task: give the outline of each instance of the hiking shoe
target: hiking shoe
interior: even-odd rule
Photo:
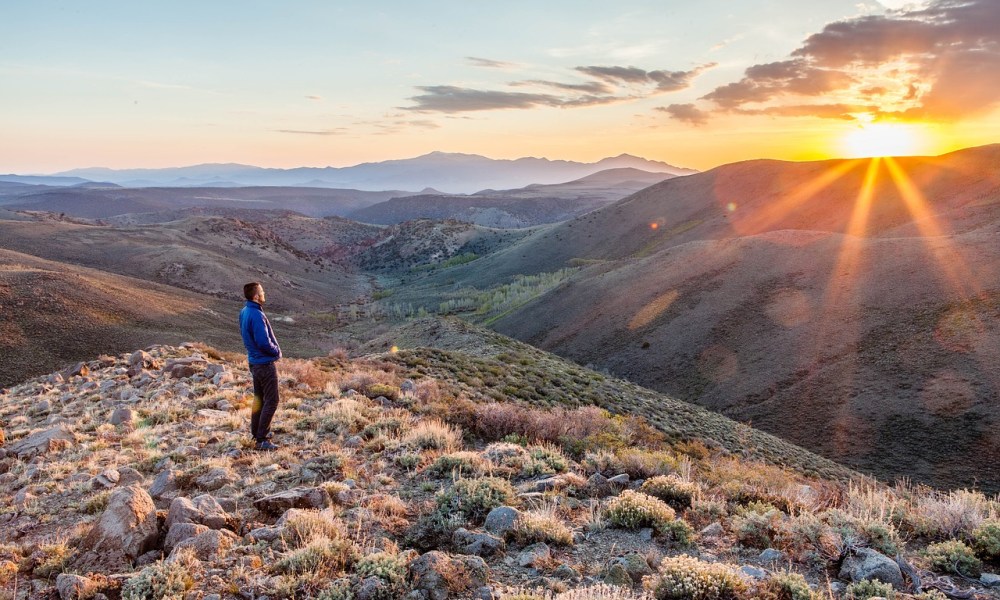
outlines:
[[[265,440],[270,440],[274,437],[274,433],[273,431],[269,431],[265,436]],[[255,436],[251,433],[250,436],[256,440]]]
[[[272,443],[270,441],[264,440],[256,443],[254,449],[258,451],[266,451],[268,452],[278,450],[279,446]]]

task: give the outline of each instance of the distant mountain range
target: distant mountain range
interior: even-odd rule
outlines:
[[[532,184],[555,184],[582,178],[607,169],[633,168],[649,172],[686,175],[697,171],[625,154],[591,163],[528,157],[511,160],[499,160],[471,154],[434,152],[415,158],[368,163],[347,167],[303,167],[287,169],[267,168],[238,164],[204,164],[184,167],[153,169],[127,169],[89,168],[72,170],[47,176],[0,175],[0,181],[54,185],[72,185],[89,182],[107,182],[129,187],[191,187],[288,186],[350,188],[369,191],[390,189],[419,191],[429,187],[448,193],[470,193],[486,189],[507,189],[523,187]]]

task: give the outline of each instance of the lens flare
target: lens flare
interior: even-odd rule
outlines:
[[[894,123],[871,123],[859,127],[846,135],[842,141],[848,158],[859,158],[918,155],[923,144],[921,138],[914,126]]]

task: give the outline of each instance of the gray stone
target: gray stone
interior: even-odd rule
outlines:
[[[554,577],[565,580],[575,580],[580,577],[580,573],[568,564],[563,563],[553,571],[553,575]]]
[[[616,475],[608,479],[608,483],[615,485],[623,486],[628,484],[630,480],[630,476],[626,473],[621,473],[623,474]]]
[[[91,484],[94,489],[107,489],[115,487],[119,482],[121,477],[119,471],[113,468],[107,468],[98,475],[94,477]]]
[[[73,574],[62,573],[57,576],[56,581],[56,588],[59,594],[60,600],[81,600],[87,598],[91,598],[96,590],[97,584],[89,578]]]
[[[210,530],[207,526],[195,523],[174,523],[168,530],[164,543],[164,552],[170,554],[175,547],[181,542],[185,540],[196,536]]]
[[[725,534],[725,529],[720,523],[716,522],[707,526],[700,531],[700,535],[704,537],[720,537]]]
[[[453,535],[452,542],[455,547],[464,554],[483,556],[490,556],[504,549],[505,545],[503,540],[495,536],[485,533],[480,533],[472,532],[464,528],[459,528]]]
[[[210,495],[204,494],[192,499],[181,497],[177,498],[172,501],[166,518],[165,527],[168,531],[175,523],[195,523],[204,525],[212,529],[221,529],[227,526],[229,517],[216,500]]]
[[[542,563],[551,559],[551,550],[548,545],[543,542],[538,542],[527,547],[518,554],[518,565],[522,567],[534,567],[538,566]]]
[[[406,379],[401,383],[399,387],[400,391],[406,393],[415,391],[416,387],[414,381],[410,379]]]
[[[489,568],[481,557],[460,555],[452,557],[441,551],[431,551],[412,561],[409,566],[409,577],[414,591],[420,592],[421,597],[431,600],[447,600],[454,593],[456,597],[464,597],[471,590],[477,590],[487,585],[489,580]]]
[[[766,580],[769,576],[768,571],[757,567],[747,565],[740,567],[739,571],[750,578],[757,580]]]
[[[115,490],[109,498],[107,506],[99,519],[81,543],[79,547],[89,550],[77,561],[76,568],[85,569],[97,565],[119,564],[127,566],[128,562],[153,549],[159,533],[156,511],[152,498],[142,489],[137,486],[129,486]]]
[[[495,592],[490,586],[484,586],[479,588],[474,592],[473,596],[474,600],[500,600],[501,596]]]
[[[983,573],[980,579],[981,583],[982,583],[988,587],[996,587],[1000,586],[1000,575],[993,573]]]
[[[855,582],[869,579],[873,579],[891,584],[895,589],[903,589],[905,584],[900,568],[895,561],[869,548],[862,548],[855,551],[844,560],[838,578]]]
[[[147,367],[152,365],[153,359],[149,354],[142,350],[137,350],[128,358],[128,365],[133,366],[138,365]]]
[[[176,479],[179,472],[171,469],[167,469],[160,472],[154,480],[149,490],[150,495],[154,498],[164,498],[169,496],[176,492],[178,488]]]
[[[201,489],[208,491],[214,491],[219,489],[228,484],[233,483],[237,480],[236,476],[228,469],[224,467],[215,467],[204,473],[195,479],[195,484]]]
[[[773,548],[768,548],[763,550],[759,556],[759,559],[764,562],[771,563],[781,561],[785,559],[785,555],[780,551]]]
[[[111,424],[117,426],[131,424],[134,422],[134,412],[130,409],[126,407],[117,407],[112,413],[109,420]]]
[[[601,498],[609,496],[614,493],[614,488],[608,481],[608,479],[599,473],[595,473],[588,478],[586,486],[586,491],[589,496]]]
[[[260,511],[267,514],[280,514],[291,508],[307,508],[322,509],[332,505],[333,501],[326,489],[321,487],[312,488],[298,487],[256,500],[253,505]]]
[[[359,583],[354,592],[354,600],[379,600],[392,597],[392,591],[388,584],[378,577],[371,576],[364,579]]]
[[[518,509],[507,506],[501,506],[491,510],[487,516],[485,521],[484,528],[488,531],[502,537],[514,529],[515,524],[521,513]]]
[[[119,477],[118,485],[123,487],[130,485],[138,484],[143,482],[145,478],[140,472],[133,468],[129,467],[122,467],[118,469]]]
[[[50,452],[63,450],[75,443],[75,438],[70,430],[63,425],[53,428],[41,431],[21,439],[9,445],[7,449],[8,453],[24,459],[46,454]]]
[[[533,482],[530,489],[535,492],[544,492],[556,490],[558,488],[563,485],[563,478],[556,476],[549,477]]]

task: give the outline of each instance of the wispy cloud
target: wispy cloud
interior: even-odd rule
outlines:
[[[416,88],[423,93],[409,98],[415,104],[404,109],[413,111],[451,113],[511,109],[528,109],[540,107],[578,107],[608,104],[676,91],[689,87],[696,76],[705,70],[714,67],[714,62],[688,71],[646,70],[631,66],[583,66],[575,68],[572,72],[587,77],[586,81],[568,82],[541,80],[513,81],[507,85],[516,88],[536,87],[536,91],[486,90],[449,85],[423,86]]]
[[[312,130],[279,129],[274,131],[281,133],[305,135],[324,136],[333,136],[346,134],[350,131],[346,128],[334,128],[336,129]]]
[[[519,66],[514,63],[490,59],[485,58],[468,56],[466,57],[466,61],[473,66],[494,69],[511,70],[516,68]]]
[[[317,95],[306,95],[305,98],[314,101],[322,101],[324,97]]]
[[[806,40],[784,60],[750,66],[741,79],[718,87],[701,98],[706,104],[697,107],[704,116],[725,112],[846,119],[855,118],[895,118],[952,121],[986,113],[1000,105],[1000,17],[1000,3],[995,0],[933,0],[925,6],[911,6],[881,14],[870,14],[829,24]],[[692,123],[682,110],[672,117]]]
[[[685,104],[673,104],[663,107],[658,107],[654,110],[665,112],[675,119],[695,125],[702,125],[708,122],[709,113],[698,108],[693,104],[687,103]]]

